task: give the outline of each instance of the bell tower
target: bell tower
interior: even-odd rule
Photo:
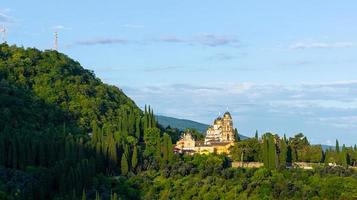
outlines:
[[[228,111],[224,113],[223,118],[222,135],[221,141],[234,141],[234,137],[233,122],[231,115]]]

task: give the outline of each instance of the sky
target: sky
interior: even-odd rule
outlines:
[[[227,109],[231,112],[235,126],[242,135],[253,136],[257,129],[259,133],[270,132],[290,136],[300,132],[304,133],[311,143],[334,144],[336,139],[347,145],[357,144],[357,2],[352,0],[338,1],[326,0],[280,1],[202,0],[100,1],[86,0],[36,1],[2,0],[0,7],[0,23],[6,26],[6,42],[26,47],[35,47],[42,50],[54,48],[54,32],[58,32],[58,50],[78,61],[86,68],[94,71],[97,76],[107,83],[118,86],[142,108],[147,104],[152,106],[156,114],[193,120],[210,124],[220,113],[224,113]]]

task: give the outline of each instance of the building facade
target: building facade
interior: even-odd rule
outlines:
[[[234,145],[235,137],[235,132],[233,126],[233,121],[230,113],[227,111],[222,117],[220,116],[214,120],[213,125],[209,126],[206,132],[206,135],[203,142],[194,140],[191,133],[187,132],[182,135],[179,141],[178,140],[175,147],[175,151],[181,153],[185,153],[192,154],[197,153],[201,154],[216,153],[221,154],[219,153],[224,153],[229,154],[229,148]]]

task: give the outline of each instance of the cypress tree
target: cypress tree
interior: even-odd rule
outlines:
[[[95,200],[100,200],[101,199],[99,194],[97,190],[96,192],[96,196]]]
[[[240,136],[239,135],[238,131],[235,127],[234,132],[236,133],[234,134],[236,138],[235,140],[238,142],[242,141],[241,140]]]
[[[287,145],[285,141],[281,140],[280,142],[280,146],[279,161],[279,166],[280,168],[284,168],[286,167],[287,155]]]
[[[292,149],[290,145],[287,145],[287,157],[286,162],[288,163],[292,163]]]
[[[327,148],[325,152],[324,156],[325,154],[324,159],[324,164],[327,166],[329,162],[330,152],[330,150],[328,149]]]
[[[161,163],[162,159],[161,158],[161,141],[160,137],[158,137],[156,143],[154,155],[154,160],[155,158],[156,163]]]
[[[114,192],[115,193],[111,193],[111,195],[110,200],[118,200],[117,194]]]
[[[163,138],[162,150],[163,158],[162,157],[163,164],[165,164],[169,162],[171,162],[173,156],[172,147],[171,137],[166,133],[164,133]]]
[[[149,125],[148,119],[149,121],[148,116],[148,114],[146,105],[145,104],[145,109],[143,118],[142,122],[144,131],[146,131],[148,128],[148,123]]]
[[[173,160],[174,155],[173,150],[173,146],[171,137],[169,135],[168,140],[168,146],[167,144],[168,150],[168,161],[170,164]]]
[[[340,151],[339,143],[337,139],[336,138],[336,143],[335,150],[337,153],[337,155]]]
[[[128,166],[127,156],[124,152],[121,159],[121,171],[122,175],[127,175],[128,173],[128,169],[129,171]]]
[[[86,200],[86,194],[84,189],[83,188],[82,196],[82,200]]]
[[[340,164],[345,167],[347,167],[348,164],[347,159],[347,151],[345,145],[343,145],[342,150],[339,157],[340,159]]]
[[[131,162],[131,166],[133,170],[135,170],[137,166],[138,162],[138,152],[137,147],[135,144],[133,151]]]
[[[271,134],[269,137],[269,149],[268,153],[269,159],[269,169],[273,169],[277,168],[276,151],[276,149],[274,141],[274,138]]]
[[[151,113],[152,117],[151,115],[152,121],[151,127],[157,127],[155,116],[153,110],[152,111],[152,115]]]
[[[258,140],[259,139],[258,134],[258,130],[256,130],[255,135],[255,139]]]
[[[148,108],[148,115],[147,113],[148,120],[147,125],[148,123],[148,128],[152,128],[151,124],[152,125],[151,111],[150,105]]]
[[[263,146],[262,151],[263,157],[263,161],[265,168],[269,168],[269,154],[268,156],[269,148],[269,144],[267,139],[267,135],[264,135],[263,138]]]
[[[140,140],[141,137],[139,136],[141,135],[140,130],[140,117],[137,117],[136,119],[135,128],[136,126],[135,131],[135,135],[138,140]]]
[[[99,140],[99,133],[100,131],[95,120],[93,120],[91,124],[92,124],[92,144],[95,145]]]

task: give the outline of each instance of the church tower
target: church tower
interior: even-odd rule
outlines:
[[[222,136],[221,141],[234,141],[234,136],[233,121],[230,113],[228,111],[224,113],[223,117],[222,132]]]

